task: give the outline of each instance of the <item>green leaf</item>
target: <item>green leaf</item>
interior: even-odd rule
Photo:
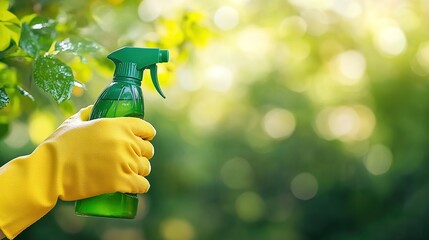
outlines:
[[[9,47],[12,43],[16,43],[16,45],[19,41],[21,30],[21,24],[18,18],[12,13],[4,9],[0,9],[0,51],[3,51],[9,48]],[[1,2],[0,3],[0,8],[2,8],[2,4],[5,4]]]
[[[1,21],[4,22],[5,22],[19,26],[21,25],[21,23],[17,16],[11,12],[6,10],[4,11],[0,10],[1,15],[0,16]]]
[[[23,23],[22,25],[22,29],[21,38],[19,44],[20,47],[26,52],[30,55],[34,57],[38,54],[40,49],[38,44],[37,37],[31,30],[31,29],[27,24]]]
[[[8,10],[9,4],[9,0],[0,0],[0,11]]]
[[[63,40],[56,43],[55,48],[56,51],[64,51],[71,52],[76,55],[86,55],[84,54],[96,55],[101,53],[105,50],[104,49],[101,45],[93,41],[83,38],[78,37],[75,37],[71,38],[67,38]]]
[[[0,39],[0,51],[2,51],[8,48],[9,47],[11,38],[10,37],[7,32],[7,28],[1,25],[0,26],[0,34],[2,37]]]
[[[74,84],[74,77],[71,68],[67,65],[59,60],[53,57],[48,55],[49,56],[38,57],[34,64],[33,75],[36,85],[46,92],[52,95],[53,98],[59,103],[60,103],[70,98]]]
[[[33,15],[23,17],[22,22],[22,34],[20,44],[19,44],[21,48],[33,57],[38,55],[39,51],[48,51],[53,42],[57,35],[56,28],[55,30],[56,24],[55,20],[49,19],[41,16]]]
[[[4,88],[0,88],[0,109],[4,108],[9,102],[9,97],[6,92]]]

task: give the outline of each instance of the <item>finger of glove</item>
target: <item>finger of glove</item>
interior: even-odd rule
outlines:
[[[116,121],[120,121],[121,123],[126,125],[132,132],[135,135],[143,139],[147,140],[151,140],[155,137],[156,133],[155,129],[151,124],[144,120],[138,118],[128,117],[118,117],[120,118],[115,118]]]
[[[88,121],[90,116],[91,110],[92,112],[93,105],[89,105],[88,107],[84,108],[83,108],[79,111],[80,117],[81,120],[84,121]]]
[[[150,174],[151,170],[151,165],[149,161],[146,157],[140,157],[134,159],[128,163],[128,167],[130,168],[131,172],[137,174],[141,176],[146,176]]]
[[[133,149],[139,157],[140,156],[145,157],[149,159],[151,159],[154,155],[154,153],[155,151],[153,146],[149,141],[141,139],[140,137],[135,137],[135,140],[133,146],[132,144]]]
[[[92,109],[93,106],[91,105],[89,106],[81,109],[76,113],[67,119],[63,124],[70,124],[70,123],[78,121],[78,122],[82,121],[86,121],[89,119],[90,113]]]
[[[127,184],[123,185],[116,190],[123,193],[145,193],[149,190],[150,186],[150,184],[148,180],[144,177],[136,174],[129,174],[127,180]]]

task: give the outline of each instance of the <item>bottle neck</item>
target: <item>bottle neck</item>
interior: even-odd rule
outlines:
[[[131,77],[121,76],[114,76],[113,78],[113,82],[123,82],[139,85],[140,87],[141,83],[141,80],[136,79]]]

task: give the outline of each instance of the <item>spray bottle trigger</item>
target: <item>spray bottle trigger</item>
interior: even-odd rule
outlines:
[[[155,64],[153,64],[149,66],[151,77],[151,79],[158,93],[164,98],[166,98],[161,89],[159,85],[158,78],[157,69],[157,65]]]

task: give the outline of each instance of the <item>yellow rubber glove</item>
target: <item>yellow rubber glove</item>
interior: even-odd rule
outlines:
[[[155,130],[152,125],[143,120],[136,118],[106,118],[87,121],[91,110],[91,106],[82,110],[67,120],[29,155],[17,158],[9,162],[0,168],[0,228],[8,238],[12,239],[51,210],[55,205],[58,198],[68,201],[86,198],[106,193],[120,192],[129,193],[143,193],[148,191],[150,185],[145,176],[149,174],[151,169],[149,159],[154,155],[154,149],[150,141],[155,135]]]

